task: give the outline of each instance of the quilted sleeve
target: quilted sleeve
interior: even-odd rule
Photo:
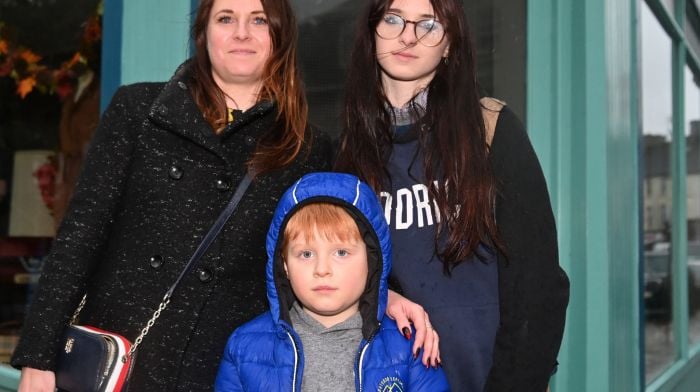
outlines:
[[[450,390],[447,379],[442,367],[435,368],[431,367],[425,367],[422,362],[422,356],[419,356],[415,359],[411,359],[411,363],[409,371],[409,390],[413,392],[449,392]]]
[[[225,348],[223,357],[219,367],[218,373],[216,378],[215,387],[215,392],[228,392],[243,391],[243,389],[240,378],[237,359],[235,354],[237,345],[237,339],[236,332],[234,332],[229,339]]]

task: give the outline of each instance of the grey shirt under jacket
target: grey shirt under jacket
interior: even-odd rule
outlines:
[[[302,379],[302,392],[332,391],[356,391],[354,370],[356,357],[362,338],[362,318],[359,311],[344,321],[327,328],[305,311],[298,302],[295,302],[289,314],[294,330],[300,337],[303,349],[304,363]]]
[[[220,135],[216,135],[196,106],[188,90],[187,62],[168,83],[142,83],[119,88],[102,118],[93,140],[72,201],[54,242],[12,360],[12,366],[52,370],[64,328],[83,294],[87,292],[87,304],[80,315],[80,323],[120,333],[133,341],[229,199],[246,170],[245,164],[262,136],[272,132],[284,132],[277,124],[275,106],[269,103],[259,104],[239,117]],[[283,191],[306,172],[328,170],[332,152],[329,140],[324,134],[314,133],[312,145],[307,144],[295,161],[286,167],[256,178],[219,236],[202,258],[197,268],[184,278],[168,306],[139,348],[130,385],[131,391],[211,391],[227,337],[231,330],[266,309],[265,280],[265,236],[276,204]]]

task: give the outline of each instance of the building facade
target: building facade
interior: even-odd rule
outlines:
[[[560,367],[551,384],[552,391],[695,391],[700,381],[700,0],[466,0],[465,6],[477,46],[482,93],[504,99],[525,122],[547,178],[559,232],[560,261],[571,280],[571,295],[565,335],[559,357]],[[102,63],[102,108],[106,105],[118,85],[140,81],[166,80],[191,51],[188,30],[196,0],[105,0]],[[293,0],[300,26],[300,58],[309,96],[312,121],[333,133],[337,133],[344,75],[358,7],[356,0]],[[17,377],[14,371],[0,367],[0,384],[10,390]]]

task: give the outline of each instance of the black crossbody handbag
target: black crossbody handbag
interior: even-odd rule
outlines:
[[[129,377],[134,364],[137,348],[171,300],[171,296],[184,276],[190,272],[207,249],[220,232],[224,225],[235,209],[253,179],[250,172],[245,175],[228,204],[207,233],[174,283],[165,294],[161,302],[133,344],[122,335],[91,326],[75,324],[79,314],[86,302],[86,296],[83,297],[72,318],[64,334],[63,346],[58,353],[56,371],[56,385],[59,391],[80,392],[118,392],[127,390]]]

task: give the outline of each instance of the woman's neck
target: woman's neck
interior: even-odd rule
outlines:
[[[222,89],[226,100],[227,107],[240,110],[245,111],[252,107],[257,103],[259,90],[258,86],[246,89],[242,88],[234,88]]]
[[[224,84],[215,77],[215,81],[223,93],[225,98],[227,107],[240,110],[245,111],[254,106],[258,101],[259,94],[261,87],[261,83],[243,84]]]
[[[407,81],[403,81],[390,78],[386,74],[382,74],[382,85],[385,95],[392,106],[396,108],[402,108],[422,90],[426,88],[435,74],[433,73],[421,79]]]

